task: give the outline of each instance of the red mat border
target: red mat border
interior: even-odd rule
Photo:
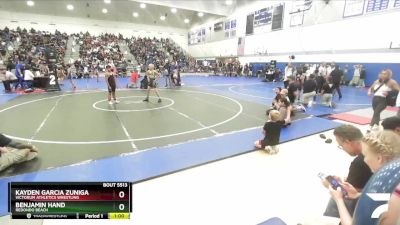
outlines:
[[[357,124],[362,125],[366,125],[370,123],[371,121],[371,119],[366,117],[358,116],[353,114],[347,113],[341,113],[339,114],[334,114],[329,116],[329,118],[342,120],[343,121],[351,122]]]

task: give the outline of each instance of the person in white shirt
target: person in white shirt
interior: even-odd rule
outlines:
[[[289,77],[293,75],[293,67],[290,62],[289,62],[285,68],[284,81],[284,87],[287,88],[289,83],[288,78]]]
[[[17,79],[16,75],[12,72],[7,70],[6,72],[5,70],[5,73],[4,77],[3,84],[5,88],[5,92],[8,93],[12,91],[10,86],[12,81],[16,81]]]
[[[351,86],[355,86],[359,84],[360,76],[360,69],[359,65],[354,65],[354,70],[353,77],[349,84]]]
[[[30,70],[26,69],[24,73],[24,80],[27,81],[33,81],[35,76],[34,75]]]
[[[8,81],[17,80],[17,78],[15,74],[10,71],[6,71],[5,75],[5,79]]]
[[[318,69],[319,75],[320,76],[324,77],[324,79],[327,74],[327,70],[325,62],[323,62],[319,67]]]
[[[373,83],[368,91],[369,96],[373,95],[372,106],[372,107],[374,111],[372,119],[370,125],[370,130],[379,130],[380,115],[383,110],[387,107],[386,97],[390,91],[395,90],[399,90],[399,86],[396,80],[392,79],[392,71],[389,69],[384,69],[379,75],[379,79],[377,80]]]
[[[6,67],[4,65],[0,64],[0,82],[1,80],[4,86],[5,92],[10,92],[11,90],[9,84],[9,83],[6,79]]]
[[[30,70],[26,69],[24,73],[24,81],[27,88],[32,88],[33,86],[33,81],[35,76],[34,75]]]
[[[397,116],[400,117],[400,93],[399,91],[396,101],[396,107],[398,107]]]
[[[328,66],[326,68],[326,75],[329,76],[330,76],[330,75],[334,68],[332,65],[328,64]]]

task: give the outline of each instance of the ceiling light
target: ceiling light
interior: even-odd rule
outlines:
[[[184,23],[186,23],[186,24],[190,22],[190,20],[186,18],[185,20],[184,18]]]
[[[232,0],[226,0],[225,3],[227,5],[232,5],[233,1],[232,3]]]
[[[103,8],[102,11],[105,15],[108,11],[106,8]]]
[[[146,9],[146,4],[145,3],[141,3],[140,6],[140,8],[144,9],[145,7]]]
[[[204,15],[204,13],[203,12],[199,12],[198,15],[199,17],[203,17]]]
[[[139,15],[137,12],[133,12],[132,16],[133,14],[133,17],[137,18]]]
[[[178,12],[177,11],[177,9],[175,8],[171,8],[171,12],[174,13]]]
[[[68,10],[73,10],[74,8],[75,7],[71,4],[68,4],[67,7]]]
[[[27,5],[30,6],[34,6],[34,1],[29,0],[28,2],[27,0]]]
[[[164,20],[163,21],[167,18],[164,16],[160,16],[160,20]]]
[[[109,4],[111,3],[111,0],[104,0],[104,3]]]

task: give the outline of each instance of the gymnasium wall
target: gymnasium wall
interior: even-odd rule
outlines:
[[[349,72],[346,79],[351,79],[354,71],[353,69],[353,65],[358,64],[363,64],[366,68],[367,75],[366,80],[366,85],[371,85],[376,78],[380,71],[386,68],[393,70],[393,76],[400,84],[400,52],[382,52],[380,53],[347,53],[321,54],[297,55],[293,63],[296,64],[306,63],[311,64],[318,64],[321,62],[336,62],[342,69],[347,64],[349,67]],[[272,56],[249,56],[239,57],[239,61],[242,63],[251,63],[255,66],[254,70],[256,71],[264,65],[272,60],[277,60],[277,67],[283,70],[288,62],[288,55],[276,55]],[[338,60],[331,60],[336,59]]]
[[[240,63],[257,62],[264,63],[274,59],[283,65],[288,61],[288,55],[295,55],[298,63],[309,63],[325,61],[351,65],[361,63],[367,65],[367,84],[371,84],[381,69],[390,68],[394,71],[395,77],[400,82],[400,49],[389,49],[391,42],[400,44],[400,29],[394,28],[393,24],[400,20],[400,9],[387,10],[383,12],[351,17],[343,18],[344,1],[330,1],[329,5],[321,1],[314,1],[311,9],[304,14],[303,25],[290,27],[290,18],[291,4],[295,1],[285,1],[283,29],[278,31],[259,31],[255,30],[253,35],[245,35],[246,17],[250,12],[265,7],[267,3],[273,5],[283,1],[267,2],[258,2],[239,9],[225,20],[236,19],[236,37],[217,41],[213,40],[213,34],[209,33],[211,37],[206,37],[206,42],[189,46],[189,53],[195,57],[216,57],[237,56],[238,42],[238,37],[242,37],[244,41],[244,54],[239,56]],[[199,26],[211,26],[212,22]]]
[[[171,38],[180,46],[187,51],[187,30],[182,29],[167,27],[138,24],[98,20],[82,18],[66,17],[51,16],[23,13],[17,13],[5,11],[0,11],[0,28],[8,27],[13,28],[19,27],[54,32],[56,29],[62,32],[71,33],[78,33],[82,31],[89,31],[91,34],[98,35],[102,33],[111,33],[116,34],[120,33],[127,37],[136,36],[146,37]]]
[[[400,83],[400,63],[361,63],[366,68],[366,77],[365,82],[366,86],[370,86],[377,78],[378,74],[384,69],[391,69],[393,72],[393,79],[397,80],[398,83]],[[353,66],[360,63],[352,61],[354,62],[335,62],[341,67],[339,68],[344,68],[345,65],[348,65],[349,70],[345,77],[346,80],[351,80],[354,72]],[[262,69],[270,61],[266,61],[262,62],[250,62],[253,66],[253,74],[256,74],[257,71]],[[318,64],[320,61],[297,61],[293,64]],[[286,65],[285,62],[278,62],[275,66],[283,71]]]

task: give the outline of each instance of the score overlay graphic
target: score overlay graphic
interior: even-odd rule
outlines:
[[[12,219],[129,219],[131,210],[131,186],[130,182],[42,182],[38,183],[26,182],[11,182],[9,185],[9,204],[8,208]]]

